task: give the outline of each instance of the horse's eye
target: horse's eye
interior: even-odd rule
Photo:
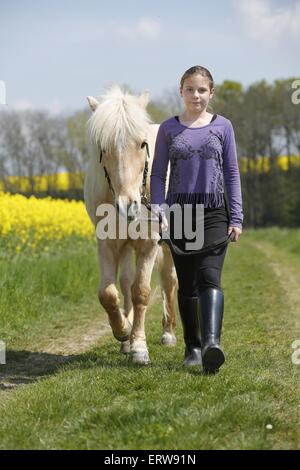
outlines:
[[[141,148],[144,148],[147,144],[147,143],[145,140],[143,143],[142,141]]]

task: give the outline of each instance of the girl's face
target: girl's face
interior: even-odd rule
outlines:
[[[193,74],[185,79],[182,87],[180,90],[180,94],[183,99],[185,107],[189,112],[193,113],[200,113],[207,108],[209,102],[213,95],[214,88],[210,89],[209,84],[209,79],[199,74]]]

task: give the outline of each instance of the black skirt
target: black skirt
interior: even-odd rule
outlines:
[[[178,236],[178,227],[176,224],[177,230],[175,234],[175,224],[180,223],[180,221],[176,220],[176,214],[170,212],[169,229],[169,239],[163,237],[162,241],[166,242],[176,254],[189,255],[205,252],[213,250],[217,247],[227,244],[231,239],[228,235],[229,219],[229,214],[226,205],[218,208],[204,208],[204,218],[202,219],[203,227],[203,233],[204,241],[202,247],[199,249],[187,249],[186,243],[195,243],[196,237],[190,239],[186,238],[186,234],[184,228],[184,223],[187,219],[184,214],[184,206],[182,206],[181,231],[180,238],[174,236]],[[192,210],[192,230],[196,232],[196,209],[193,205]]]

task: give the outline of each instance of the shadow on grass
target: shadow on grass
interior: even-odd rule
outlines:
[[[146,368],[163,368],[167,370],[180,371],[194,375],[201,375],[203,374],[200,368],[192,368],[188,369],[177,363],[172,361],[167,361],[163,363],[159,360],[157,363],[153,362],[146,366],[132,364],[128,355],[121,354],[115,344],[108,345],[99,352],[99,347],[91,351],[80,354],[65,355],[40,352],[8,350],[6,356],[6,364],[0,366],[0,391],[9,391],[17,387],[33,383],[42,378],[56,374],[59,370],[68,366],[77,369],[87,369],[93,367],[100,367],[106,369],[115,369],[126,368],[129,370],[138,370]]]
[[[42,377],[54,374],[64,365],[77,361],[84,357],[84,355],[71,355],[67,356],[42,352],[18,351],[8,350],[6,356],[6,364],[0,366],[0,390],[10,390],[19,385],[23,385],[32,383]]]
[[[111,351],[112,357],[105,351],[105,358],[100,357],[98,353],[93,351],[80,354],[67,355],[63,355],[41,352],[8,350],[6,356],[6,364],[0,366],[0,391],[8,391],[14,389],[19,386],[33,383],[42,378],[56,374],[63,367],[72,365],[76,368],[83,369],[97,366],[112,369],[122,367],[130,368],[134,367],[128,360],[128,358],[123,356],[116,351]]]

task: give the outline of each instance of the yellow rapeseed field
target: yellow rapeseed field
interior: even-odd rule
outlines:
[[[249,163],[245,157],[240,157],[240,169],[242,173],[246,173],[249,168],[253,171],[255,170],[260,173],[263,172],[270,172],[270,161],[269,157],[263,157],[261,156],[256,158],[256,160],[249,160]],[[278,168],[279,168],[283,171],[287,171],[289,166],[294,167],[300,167],[300,155],[292,155],[289,157],[284,155],[280,155],[276,160]]]
[[[0,192],[0,245],[1,251],[16,252],[20,252],[25,250],[36,251],[48,251],[51,245],[59,246],[68,239],[81,240],[92,239],[94,236],[94,229],[86,212],[84,202],[78,201],[55,200],[50,198],[38,199],[33,196],[27,198],[22,195],[13,195],[6,193]]]
[[[39,192],[47,191],[51,188],[58,191],[66,191],[70,189],[82,189],[83,185],[83,180],[84,178],[83,173],[74,173],[62,172],[57,174],[38,176],[40,175],[35,175],[30,179],[26,176],[9,176],[5,178],[9,187],[14,188],[18,191],[23,192],[30,192],[33,185],[34,191]],[[0,191],[4,191],[4,186],[2,181],[0,181]]]
[[[50,190],[65,192],[72,189],[83,190],[84,173],[80,172],[63,172],[55,174],[41,176],[35,175],[30,179],[26,176],[9,176],[4,178],[6,185],[4,181],[0,181],[0,191],[7,191],[28,193],[35,192],[46,192]],[[270,161],[269,157],[258,156],[255,160],[248,160],[242,156],[239,160],[240,172],[245,173],[249,170],[261,172],[270,172]],[[292,167],[300,167],[300,155],[292,155],[289,157],[285,155],[280,155],[276,160],[277,166],[283,171],[287,171],[289,165]]]

